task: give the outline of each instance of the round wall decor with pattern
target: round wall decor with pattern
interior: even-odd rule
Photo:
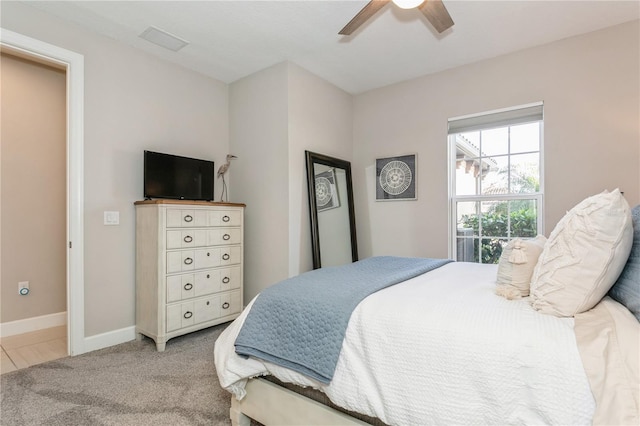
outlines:
[[[316,177],[316,199],[318,207],[323,207],[327,205],[331,201],[332,197],[332,191],[330,182],[327,178],[323,177]]]
[[[340,205],[336,184],[335,174],[333,169],[315,174],[315,184],[316,206],[317,210],[321,211],[339,207]]]
[[[416,154],[402,156],[386,158],[376,160],[376,200],[416,200]]]

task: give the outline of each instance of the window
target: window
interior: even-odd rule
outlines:
[[[449,119],[450,221],[450,256],[459,261],[486,263],[497,263],[505,245],[513,238],[532,238],[542,232],[543,175],[542,158],[543,110],[542,102],[515,108],[470,116]]]

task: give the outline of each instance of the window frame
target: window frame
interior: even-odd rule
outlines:
[[[457,242],[458,238],[457,231],[457,202],[478,202],[528,200],[535,200],[537,209],[537,234],[544,234],[544,196],[545,192],[544,165],[544,126],[543,101],[529,104],[464,116],[449,118],[448,123],[467,119],[480,120],[488,116],[499,116],[503,113],[510,114],[515,111],[533,107],[541,107],[542,115],[539,120],[524,120],[520,122],[504,124],[499,122],[493,123],[489,122],[481,127],[477,127],[473,130],[488,130],[535,122],[539,122],[539,191],[529,193],[495,194],[456,195],[456,183],[457,157],[456,134],[465,133],[472,130],[450,132],[447,136],[448,169],[448,252],[451,259],[457,260]],[[482,233],[482,228],[480,224],[477,236],[473,236],[473,240],[486,238]],[[509,162],[512,156],[520,154],[513,154],[509,151],[507,155]],[[518,237],[508,237],[508,241]],[[482,263],[481,257],[476,263]]]

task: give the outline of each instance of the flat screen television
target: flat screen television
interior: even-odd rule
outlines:
[[[157,198],[214,201],[214,162],[205,160],[179,156],[144,150],[144,197],[148,199]]]

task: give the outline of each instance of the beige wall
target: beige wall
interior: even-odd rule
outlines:
[[[238,201],[247,203],[245,258],[245,303],[249,302],[258,292],[278,281],[312,268],[309,216],[306,183],[305,149],[350,160],[352,149],[351,139],[352,133],[351,96],[345,92],[294,64],[281,63],[233,83],[230,88],[231,150],[240,157],[234,165],[235,173],[233,192]]]
[[[109,39],[102,37],[23,4],[3,1],[0,23],[2,27],[84,55],[85,77],[84,167],[85,305],[85,336],[92,336],[133,326],[135,322],[135,218],[133,202],[143,197],[143,150],[148,149],[214,160],[219,167],[228,152],[228,88],[226,84],[161,60]],[[120,211],[120,226],[103,226],[104,210]],[[216,197],[220,194],[221,182],[216,180]],[[233,180],[233,168],[228,176]]]
[[[245,235],[244,304],[248,303],[259,291],[279,280],[287,277],[288,265],[288,198],[287,183],[289,178],[287,144],[287,64],[279,64],[231,84],[229,95],[230,125],[230,151],[239,157],[232,165],[234,174],[233,187],[233,200],[246,203],[245,220]]]
[[[352,96],[317,76],[294,64],[289,64],[289,168],[290,172],[289,187],[289,223],[290,235],[289,258],[289,277],[310,270],[313,266],[311,246],[311,236],[306,171],[305,150],[335,157],[348,161],[352,161],[353,145],[353,105]]]
[[[21,59],[3,53],[0,62],[0,104],[1,193],[1,235],[2,241],[0,319],[2,323],[66,311],[66,130],[65,126],[66,78],[65,71]],[[18,281],[29,281],[31,293],[25,297],[18,294]]]
[[[388,254],[413,256],[444,257],[448,256],[447,165],[447,118],[540,101],[544,101],[545,231],[547,235],[567,210],[586,197],[606,189],[621,188],[631,205],[640,203],[640,110],[639,64],[640,34],[638,20],[630,23],[416,79],[356,96],[354,106],[354,182],[361,256]],[[375,202],[374,181],[376,158],[409,153],[418,153],[418,201]]]

